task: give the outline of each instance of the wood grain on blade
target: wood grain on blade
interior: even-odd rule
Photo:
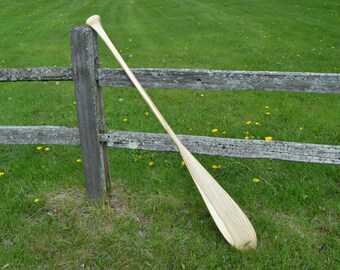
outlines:
[[[244,213],[231,197],[229,195],[187,149],[182,145],[180,151],[183,159],[186,163],[189,171],[217,226],[223,235],[229,243],[239,249],[244,250],[242,249],[256,248],[257,244],[257,239],[256,234],[250,222]]]

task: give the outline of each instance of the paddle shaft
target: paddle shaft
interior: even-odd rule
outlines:
[[[132,82],[139,92],[143,98],[155,115],[163,127],[169,135],[179,149],[182,144],[170,126],[160,112],[147,93],[130,69],[113,44],[102,27],[95,26],[93,27],[108,47],[115,57]]]
[[[186,163],[187,167],[213,218],[217,226],[228,242],[239,249],[243,249],[256,248],[257,243],[256,234],[249,220],[240,208],[236,203],[217,182],[209,173],[186,148],[180,141],[155,105],[139,82],[127,65],[111,41],[102,27],[100,22],[100,18],[97,14],[88,19],[86,23],[94,29],[106,44],[146,102],[176,145],[183,159]]]

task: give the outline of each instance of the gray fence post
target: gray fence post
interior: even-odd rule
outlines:
[[[103,204],[107,197],[107,193],[111,188],[111,184],[108,155],[107,144],[100,142],[100,135],[105,133],[105,124],[103,106],[102,90],[96,79],[97,72],[99,65],[99,60],[97,36],[91,28],[85,26],[72,29],[70,33],[71,50],[71,54],[73,69],[73,75],[78,117],[78,123],[82,153],[82,158],[85,174],[86,187],[89,200],[96,204]]]

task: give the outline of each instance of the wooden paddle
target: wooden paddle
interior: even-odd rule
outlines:
[[[100,16],[94,15],[87,19],[86,24],[94,29],[106,44],[146,102],[164,128],[176,145],[209,211],[221,233],[229,243],[238,249],[243,250],[251,248],[255,249],[257,245],[257,239],[256,234],[250,222],[244,213],[231,197],[227,193],[198,161],[186,148],[180,141],[148,95],[125,62],[105,32],[101,24]]]

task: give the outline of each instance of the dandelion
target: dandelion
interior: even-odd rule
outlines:
[[[302,131],[303,129],[303,127],[301,127],[298,129]]]
[[[47,147],[44,149],[46,152],[50,151],[50,149],[51,148]]]
[[[74,102],[71,104],[76,105],[76,101],[72,101]]]
[[[37,148],[36,146],[36,150],[40,151],[40,149],[41,151],[43,147],[42,146],[38,146]]]
[[[4,176],[6,174],[4,172],[0,172],[0,177]]]
[[[151,161],[147,164],[151,167],[155,166],[155,162],[153,161]]]
[[[245,134],[248,135],[249,133],[249,131],[246,131]]]
[[[40,202],[39,198],[35,198],[34,201],[34,203],[39,203]]]
[[[81,163],[82,161],[80,158],[78,159],[76,159],[76,163]]]
[[[200,94],[201,97],[204,97],[204,94]]]
[[[257,178],[253,178],[252,182],[253,181],[255,183],[259,183],[261,181]]]
[[[126,122],[129,120],[126,118],[124,118],[123,121]]]
[[[148,116],[149,114],[149,112],[145,112],[145,115]]]
[[[190,132],[191,131],[194,130],[192,128],[188,128]]]
[[[134,157],[134,161],[137,161],[143,158],[142,157],[141,155],[135,155]]]
[[[249,138],[249,136],[245,136],[244,139],[248,140]]]
[[[267,105],[263,107],[266,109],[268,109],[271,108]]]
[[[272,113],[268,112],[265,112],[266,115],[270,115]]]
[[[270,136],[266,136],[268,137],[265,137],[266,142],[267,141],[271,141],[273,138]]]
[[[218,129],[216,128],[214,129],[212,129],[211,132],[214,133],[218,132]]]
[[[221,167],[221,165],[212,165],[212,168],[215,169],[220,169]]]
[[[183,160],[181,163],[182,166],[185,166],[186,164]]]
[[[249,120],[249,121],[246,122],[247,125],[249,125],[253,122]]]
[[[258,125],[256,126],[260,125],[260,122],[255,122],[255,125]]]
[[[168,164],[168,160],[164,160],[164,163]]]
[[[222,134],[226,134],[226,131],[223,131]]]

